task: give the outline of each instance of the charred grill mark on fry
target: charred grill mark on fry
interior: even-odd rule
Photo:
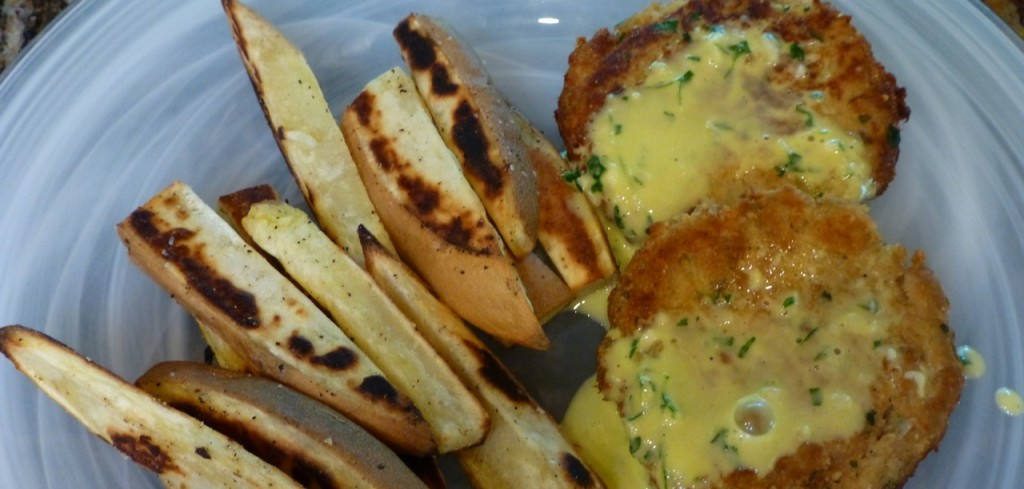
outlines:
[[[240,222],[248,213],[252,205],[261,202],[278,200],[278,195],[272,186],[265,184],[255,186],[246,188],[223,196],[219,198],[221,208],[227,210],[235,222]]]
[[[526,404],[532,401],[530,397],[524,389],[492,353],[479,347],[475,343],[468,341],[464,341],[466,347],[475,354],[480,363],[479,372],[482,378],[499,390],[508,398],[514,402]]]
[[[330,369],[337,370],[344,370],[349,368],[356,364],[358,360],[358,356],[350,349],[345,347],[339,347],[325,354],[312,357],[313,364],[323,366]]]
[[[577,457],[568,452],[563,454],[562,461],[562,467],[564,468],[569,479],[573,481],[579,487],[595,487],[595,482],[593,476],[583,463]]]
[[[444,65],[436,64],[431,69],[431,92],[440,96],[446,96],[456,94],[459,89],[458,85],[452,83],[449,71]]]
[[[371,117],[374,111],[374,95],[368,91],[363,90],[351,103],[352,108],[355,112],[361,125],[366,126],[370,126],[371,122]]]
[[[297,332],[293,332],[288,341],[287,347],[296,357],[304,359],[308,357],[311,364],[325,367],[334,370],[345,370],[350,368],[358,362],[358,357],[355,352],[348,348],[343,346],[338,347],[327,353],[320,355],[313,355],[315,348],[312,342]]]
[[[379,375],[374,375],[365,378],[359,387],[360,392],[364,393],[375,399],[380,399],[392,404],[396,403],[398,396],[398,392],[388,380]]]
[[[410,415],[413,419],[422,419],[422,415],[417,407],[406,398],[400,394],[388,380],[380,375],[372,375],[365,378],[358,388],[360,392],[372,399],[383,401],[404,411]]]
[[[289,338],[288,349],[299,357],[304,358],[313,352],[313,345],[309,340],[294,332],[293,335]]]
[[[440,205],[441,197],[439,190],[435,187],[429,185],[421,179],[412,177],[405,175],[399,177],[398,185],[403,188],[412,201],[413,206],[420,215],[429,215],[435,211]],[[458,240],[459,244],[467,244],[469,239],[469,235]]]
[[[429,68],[434,65],[437,59],[437,55],[435,47],[431,41],[422,34],[412,29],[410,25],[410,19],[406,18],[397,26],[393,33],[395,38],[404,50],[408,52],[409,56],[409,63],[414,70],[424,70]]]
[[[162,474],[169,471],[181,472],[174,461],[160,446],[155,444],[150,436],[142,435],[138,437],[128,434],[113,432],[109,434],[112,445],[118,450],[126,455],[134,461],[158,474]]]
[[[304,487],[333,488],[337,487],[324,470],[298,450],[289,450],[287,444],[279,444],[258,434],[245,423],[231,418],[205,405],[189,401],[170,402],[172,407],[200,420],[205,424],[219,432],[224,434],[261,459],[285,472]],[[208,450],[204,447],[198,447],[195,452],[204,458],[211,459]]]
[[[463,100],[458,106],[453,114],[454,122],[452,129],[452,140],[464,157],[464,166],[468,173],[477,181],[483,184],[484,192],[488,198],[495,198],[501,194],[504,186],[504,174],[490,156],[490,144],[476,112],[467,100]]]
[[[393,172],[398,170],[405,165],[400,159],[389,141],[381,136],[370,141],[370,148],[373,153],[376,160],[381,168],[388,172]]]
[[[403,161],[387,138],[377,137],[370,141],[369,146],[379,166],[387,172],[398,174],[397,183],[409,200],[411,207],[421,219],[424,224],[451,244],[470,252],[481,255],[491,253],[495,246],[494,239],[490,234],[485,232],[486,223],[479,220],[467,220],[464,216],[456,215],[446,222],[437,220],[438,209],[443,207],[444,201],[441,189],[435,185],[425,181],[414,173],[408,174],[402,170],[412,166],[409,162]],[[357,113],[362,118],[361,111],[371,110],[357,108]]]
[[[189,229],[178,228],[162,231],[154,219],[154,213],[141,209],[132,213],[130,220],[131,226],[143,239],[182,272],[190,286],[196,290],[240,326],[247,329],[254,329],[261,326],[258,307],[253,294],[236,286],[205,264],[199,250],[190,248],[186,243],[195,233]]]

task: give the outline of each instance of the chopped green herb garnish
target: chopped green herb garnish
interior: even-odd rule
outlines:
[[[727,51],[732,54],[732,63],[726,73],[725,77],[729,76],[733,70],[738,59],[742,56],[752,54],[749,45],[746,40],[745,40],[727,47]]]
[[[574,170],[567,170],[562,173],[562,178],[566,181],[575,185],[578,190],[583,191],[582,187],[579,182],[579,178],[581,177],[581,171],[578,169]]]
[[[678,321],[676,325],[680,327],[684,327],[688,326],[689,322],[687,317],[685,317]]]
[[[751,51],[748,42],[745,40],[735,44],[728,46],[729,52],[733,53],[735,59],[742,55],[747,54],[751,54]]]
[[[670,118],[674,118],[675,116],[676,115],[672,112],[668,111],[663,111],[663,114]]]
[[[625,227],[622,214],[619,206],[615,205],[613,210],[614,212],[614,220],[617,228],[621,230],[626,228]]]
[[[822,299],[826,301],[832,301],[832,294],[827,290],[823,290],[822,294],[821,295]]]
[[[713,338],[715,342],[722,346],[729,347],[733,346],[735,340],[734,336],[720,337],[722,336],[717,336]]]
[[[603,185],[600,179],[606,169],[600,159],[597,155],[592,155],[587,162],[587,168],[589,173],[591,174],[594,181],[590,188],[591,191],[598,192],[603,190]]]
[[[621,134],[623,128],[622,124],[614,124],[613,129],[614,134],[617,135]]]
[[[811,397],[812,403],[815,406],[819,406],[823,404],[823,395],[821,389],[817,387],[809,388],[809,393]]]
[[[789,296],[784,300],[783,304],[783,308],[787,308],[790,307],[796,303],[796,298],[793,296]]]
[[[789,46],[789,53],[792,58],[798,61],[804,61],[805,57],[805,51],[798,43],[794,43]]]
[[[887,132],[887,141],[890,147],[894,148],[898,148],[900,144],[901,140],[901,134],[900,129],[894,126],[890,125]]]
[[[711,445],[717,443],[720,439],[724,439],[724,438],[727,434],[728,430],[725,428],[723,428],[718,431],[710,441]]]
[[[874,340],[873,343],[873,348],[877,348],[881,346],[883,344],[882,340]]]
[[[804,121],[806,127],[814,127],[814,118],[812,113],[804,105],[800,104],[801,105],[797,105],[795,110],[805,116],[805,123]]]
[[[715,435],[712,439],[710,443],[714,445],[715,444],[719,444],[724,451],[734,452],[733,453],[737,452],[737,447],[729,444],[727,440],[728,429],[722,427]]]
[[[639,343],[640,339],[638,338],[633,338],[630,345],[630,349],[628,354],[628,358],[633,358],[637,350]]]
[[[796,340],[798,344],[802,344],[807,342],[817,331],[819,327],[814,327],[803,337]]]
[[[791,151],[788,155],[786,164],[776,166],[777,173],[780,177],[789,172],[798,172],[803,171],[799,164],[803,157],[799,154]]]
[[[669,19],[659,22],[654,25],[654,30],[662,32],[677,32],[679,23],[679,19]]]
[[[677,96],[677,103],[680,104],[682,103],[682,99],[683,85],[687,83],[692,79],[694,75],[691,70],[688,70],[684,73],[675,79],[678,83]]]
[[[958,352],[958,357],[960,362],[962,366],[968,366],[972,365],[973,362],[968,358],[967,353],[966,351],[960,351],[962,352]]]
[[[739,358],[744,358],[755,341],[757,337],[750,337],[740,348],[738,354]]]
[[[703,294],[705,298],[711,302],[711,304],[720,304],[724,303],[727,304],[731,303],[732,297],[732,293],[726,293],[719,289],[712,293]]]
[[[663,391],[661,397],[661,408],[669,411],[673,414],[677,414],[679,408],[671,398],[667,392]]]
[[[830,350],[828,348],[821,350],[814,358],[815,362],[823,360],[828,357]]]
[[[637,378],[639,386],[643,389],[649,388],[656,393],[657,387],[649,375],[645,374],[638,374]]]
[[[638,435],[630,440],[629,450],[631,454],[635,454],[640,448],[642,441]]]
[[[714,121],[716,122],[712,122],[712,126],[716,129],[726,131],[730,131],[734,129],[732,125],[726,122],[718,121]]]
[[[687,58],[688,59],[692,61],[698,62],[701,61],[701,57],[697,55],[688,55]]]

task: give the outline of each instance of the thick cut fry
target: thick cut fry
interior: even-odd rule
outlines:
[[[247,370],[270,377],[322,401],[354,420],[398,450],[421,455],[436,451],[429,428],[412,402],[396,390],[376,365],[300,290],[243,240],[185,184],[176,181],[117,225],[133,262],[170,293],[194,316],[230,348],[235,360],[245,359]]]
[[[343,114],[342,127],[369,193],[402,258],[421,274],[447,304],[465,319],[504,342],[542,349],[548,347],[548,340],[536,317],[513,264],[505,254],[501,239],[488,220],[485,209],[463,176],[453,155],[443,143],[409,77],[400,68],[393,68],[369,83]]]
[[[394,301],[418,326],[423,335],[477,394],[491,416],[492,429],[481,445],[457,452],[460,463],[476,488],[594,488],[602,486],[600,481],[582,462],[560,432],[555,422],[529,395],[523,387],[453,311],[435,298],[415,273],[392,255],[367,232],[362,231],[363,249],[368,271]]]
[[[199,421],[172,408],[102,367],[90,361],[47,335],[22,326],[15,325],[0,328],[0,350],[29,378],[44,392],[84,425],[86,429],[113,446],[140,465],[156,473],[168,487],[208,487],[297,488],[302,487],[281,471],[257,457],[235,442]]]
[[[602,223],[587,197],[564,178],[570,168],[553,144],[528,120],[516,112],[516,118],[528,150],[529,158],[536,175],[540,198],[540,220],[538,240],[564,281],[577,296],[581,296],[603,284],[617,272],[618,268],[610,249]]]
[[[459,157],[465,176],[479,196],[512,254],[521,258],[532,252],[536,245],[539,217],[538,190],[528,156],[509,104],[492,83],[476,53],[448,26],[428,16],[411,14],[394,29],[394,36],[400,46],[418,90],[429,108],[437,127],[451,150]]]
[[[194,416],[213,428],[242,443],[247,449],[281,469],[306,487],[377,488],[381,489],[425,487],[396,454],[364,430],[331,408],[276,382],[263,378],[193,362],[164,362],[154,366],[136,381],[136,385],[170,405]]]
[[[237,0],[222,0],[241,56],[274,136],[290,169],[316,218],[327,234],[361,264],[356,227],[361,224],[383,235],[382,240],[390,249],[391,244],[367,195],[346,144],[315,77],[302,54],[271,24]]]
[[[488,416],[473,394],[466,388],[452,370],[373,280],[367,272],[352,260],[311,221],[304,212],[280,201],[265,201],[251,205],[248,213],[242,220],[242,227],[260,248],[275,257],[283,266],[288,275],[328,312],[345,333],[378,365],[400,392],[410,397],[430,426],[440,454],[477,444],[483,438],[489,426]]]

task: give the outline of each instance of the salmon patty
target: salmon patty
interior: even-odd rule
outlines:
[[[615,404],[628,434],[629,451],[645,466],[655,487],[831,487],[901,487],[921,460],[938,446],[963,386],[962,368],[954,350],[954,336],[947,323],[948,301],[920,251],[909,255],[903,247],[885,243],[863,205],[828,199],[813,199],[793,188],[746,194],[732,206],[705,201],[693,212],[652,226],[651,237],[626,268],[608,301],[612,327],[599,350],[598,382],[604,397]]]
[[[882,193],[894,177],[899,150],[899,124],[909,117],[904,90],[874,57],[869,43],[838,10],[820,1],[696,0],[653,5],[610,30],[601,29],[588,40],[580,39],[571,57],[555,116],[576,174],[570,175],[604,212],[613,243],[628,249],[617,256],[624,263],[645,239],[650,224],[689,210],[706,197],[729,201],[751,189],[793,185],[814,196],[827,195],[861,203]]]

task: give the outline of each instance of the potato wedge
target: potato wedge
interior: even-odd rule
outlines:
[[[564,438],[554,420],[533,400],[522,386],[493,354],[452,310],[435,298],[419,277],[373,238],[371,233],[361,230],[363,249],[368,271],[398,306],[416,323],[423,335],[477,394],[491,416],[491,430],[481,445],[455,453],[475,488],[602,488],[601,480],[583,464],[573,448]]]
[[[203,324],[216,332],[218,338],[229,345],[236,359],[245,359],[247,370],[265,375],[322,401],[349,417],[396,449],[420,455],[436,452],[429,427],[408,397],[399,393],[376,365],[300,290],[244,241],[184,183],[174,182],[118,224],[118,232],[128,249],[129,257]]]
[[[157,399],[45,334],[19,325],[0,328],[0,351],[45,393],[85,426],[87,430],[107,442],[140,465],[156,473],[168,487],[224,487],[297,488],[302,487],[284,473],[246,450],[238,443],[189,416],[164,404]]]
[[[248,450],[284,471],[305,487],[396,488],[425,487],[394,452],[353,422],[327,406],[272,380],[193,362],[164,362],[153,366],[135,382],[137,386],[173,407],[198,418],[207,425],[242,443]]]
[[[540,196],[540,221],[538,239],[542,247],[570,289],[579,297],[598,287],[616,274],[618,268],[609,246],[602,223],[587,197],[563,177],[571,169],[552,143],[536,127],[517,112],[516,119],[528,151],[529,159],[535,172]]]
[[[482,201],[489,215],[514,256],[523,257],[535,249],[539,219],[538,190],[528,156],[507,101],[492,83],[476,53],[448,25],[426,15],[412,14],[399,23],[394,33],[415,83],[447,145],[459,159],[466,177]]]
[[[425,278],[443,300],[463,318],[504,342],[542,349],[548,347],[548,340],[536,317],[513,263],[505,254],[501,238],[491,225],[482,204],[463,176],[454,156],[444,144],[410,78],[399,68],[393,68],[369,83],[346,110],[342,118],[342,127],[364,182],[385,226],[391,233],[400,256]]]
[[[482,406],[451,369],[367,273],[312,222],[304,212],[281,201],[263,201],[252,205],[248,213],[242,220],[242,227],[260,248],[278,259],[289,276],[328,312],[345,333],[377,364],[398,390],[408,396],[418,408],[429,425],[440,454],[480,443],[489,428],[488,416]]]
[[[257,13],[236,0],[222,0],[239,51],[276,141],[310,208],[327,234],[361,264],[356,226],[362,224],[380,234],[386,246],[392,246],[362,183],[346,144],[313,72],[301,52],[285,38],[281,32]]]

